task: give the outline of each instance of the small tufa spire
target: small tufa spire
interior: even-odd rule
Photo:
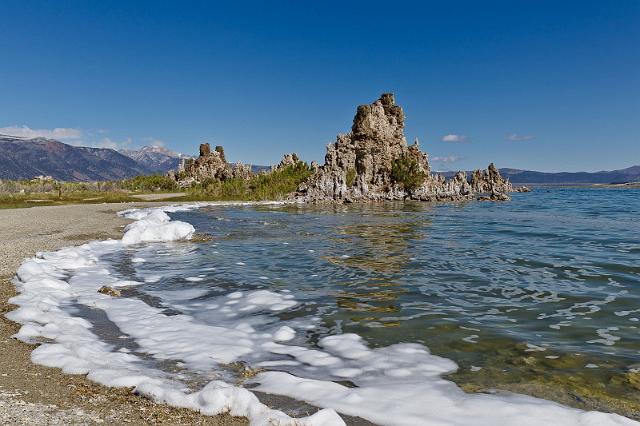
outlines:
[[[204,157],[210,154],[211,151],[209,143],[202,143],[204,144],[200,144],[199,151],[199,153],[200,157]]]
[[[215,151],[219,154],[221,159],[226,162],[226,160],[224,150],[225,149],[221,146],[219,145],[215,147]]]
[[[395,105],[395,98],[393,93],[383,93],[380,98],[382,105],[386,106],[390,106]]]

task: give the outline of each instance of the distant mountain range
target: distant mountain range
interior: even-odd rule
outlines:
[[[162,147],[144,147],[138,150],[115,150],[111,149],[74,146],[54,140],[42,138],[29,139],[0,135],[0,179],[29,179],[39,175],[50,176],[58,180],[78,181],[116,180],[132,177],[137,175],[164,174],[170,170],[176,169],[183,158],[191,158]],[[635,166],[620,170],[593,172],[568,172],[550,173],[508,168],[500,169],[501,174],[516,184],[610,184],[632,182],[640,182],[640,166]],[[251,166],[254,173],[270,168],[267,166]],[[456,172],[441,172],[445,177],[453,176]]]
[[[509,178],[513,183],[526,184],[526,183],[533,184],[614,184],[640,181],[640,166],[633,166],[625,169],[610,171],[586,172],[562,172],[552,173],[513,169],[508,168],[500,169],[502,175]]]
[[[138,150],[130,150],[124,149],[117,151],[120,153],[132,159],[138,163],[144,166],[149,170],[155,173],[163,174],[171,170],[175,170],[179,165],[183,158],[191,158],[189,157],[169,150],[163,147],[155,146],[146,146]]]
[[[160,147],[145,147],[139,150],[126,150],[118,151],[111,149],[74,146],[54,140],[42,138],[26,139],[10,136],[0,135],[0,178],[7,179],[29,179],[39,175],[50,176],[58,180],[77,181],[117,180],[140,175],[147,175],[157,173],[163,174],[172,169],[176,168],[183,156]]]
[[[580,185],[589,184],[613,184],[633,182],[640,182],[640,166],[633,166],[625,169],[610,171],[586,172],[543,172],[506,168],[500,169],[501,175],[515,184],[543,184],[547,185],[576,184]],[[452,177],[457,172],[439,172],[446,177]],[[471,173],[467,172],[468,176]]]

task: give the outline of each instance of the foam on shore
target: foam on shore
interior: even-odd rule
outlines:
[[[187,222],[171,221],[167,213],[188,210],[208,203],[124,211],[120,214],[137,221],[129,225],[122,240],[95,242],[50,253],[40,253],[19,268],[15,282],[20,294],[9,301],[20,307],[6,316],[23,325],[15,337],[27,343],[44,342],[31,353],[35,363],[58,368],[69,374],[86,374],[89,379],[107,386],[127,387],[158,402],[192,409],[211,415],[227,412],[236,416],[246,416],[254,425],[344,425],[336,411],[388,425],[533,425],[546,424],[569,425],[630,425],[639,423],[615,414],[582,411],[537,398],[513,394],[466,394],[452,382],[442,379],[441,375],[458,369],[454,361],[432,355],[424,345],[407,343],[372,349],[356,334],[344,334],[325,337],[313,348],[307,347],[299,332],[314,325],[296,320],[274,322],[268,314],[295,308],[299,302],[285,291],[233,291],[200,308],[178,315],[169,315],[139,299],[110,297],[96,291],[103,286],[124,288],[142,284],[135,281],[123,281],[112,274],[104,257],[136,244],[189,239],[195,230]],[[297,419],[263,405],[251,391],[216,379],[195,392],[173,375],[154,367],[137,352],[152,356],[154,360],[178,363],[190,372],[205,372],[220,364],[244,361],[253,366],[278,368],[287,371],[265,371],[252,379],[258,390],[292,397],[325,408],[311,416]],[[99,310],[140,348],[135,352],[117,350],[94,334],[90,322],[71,313],[69,307],[77,304]],[[168,295],[178,304],[201,294],[195,289]],[[349,380],[356,387],[349,387],[335,382]],[[245,205],[249,203],[226,203],[223,205]]]

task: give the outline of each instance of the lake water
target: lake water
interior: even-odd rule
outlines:
[[[323,398],[316,392],[307,397],[297,384],[279,393],[277,381],[251,379],[258,372],[288,373],[297,378],[335,382],[352,389],[369,384],[399,386],[401,374],[420,375],[411,368],[426,362],[412,357],[410,348],[429,348],[438,366],[433,371],[469,391],[494,392],[495,388],[528,394],[585,409],[612,411],[638,419],[640,375],[640,256],[640,191],[630,189],[538,188],[530,194],[514,194],[511,203],[472,202],[457,204],[395,203],[314,207],[310,206],[212,206],[170,213],[171,219],[191,223],[198,233],[211,235],[211,241],[159,243],[130,246],[105,253],[99,258],[117,279],[138,283],[123,289],[123,299],[136,300],[158,310],[175,325],[174,338],[165,339],[170,328],[127,331],[126,322],[141,321],[105,309],[108,320],[77,302],[66,309],[93,322],[97,333],[117,350],[137,354],[146,365],[173,375],[195,389],[213,379],[231,381],[322,405]],[[365,347],[379,355],[395,347],[400,349],[386,358],[361,362],[356,354]],[[203,326],[228,330],[210,343]],[[377,372],[390,367],[395,381],[381,382]],[[355,347],[326,337],[352,335]],[[362,411],[341,408],[345,414],[362,415]],[[228,329],[246,334],[230,335]]]
[[[172,214],[172,218],[192,223],[198,232],[213,235],[212,242],[189,245],[157,245],[116,256],[113,264],[130,279],[160,275],[160,279],[136,289],[156,295],[161,303],[172,308],[171,298],[163,298],[163,291],[203,290],[200,296],[181,302],[180,307],[196,313],[206,300],[240,290],[288,290],[300,304],[285,313],[287,317],[319,317],[323,320],[307,334],[310,343],[325,335],[355,331],[375,347],[408,341],[429,343],[436,339],[469,342],[489,337],[504,337],[549,350],[580,352],[640,362],[640,229],[640,192],[631,190],[542,189],[529,194],[517,194],[510,203],[475,203],[442,205],[410,204],[351,205],[332,208],[268,207],[217,207]],[[433,336],[429,328],[447,327],[447,336]],[[130,263],[132,256],[144,258],[145,263]]]

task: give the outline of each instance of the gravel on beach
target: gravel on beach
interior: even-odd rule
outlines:
[[[107,388],[88,381],[83,375],[63,375],[60,370],[36,365],[31,362],[30,355],[34,347],[15,340],[11,336],[18,331],[19,326],[5,318],[4,314],[14,309],[7,301],[16,294],[11,280],[20,264],[40,251],[49,251],[98,239],[117,238],[122,237],[122,229],[129,221],[117,216],[115,212],[133,207],[158,204],[138,203],[128,204],[93,204],[37,207],[25,209],[12,209],[0,210],[0,424],[129,424],[247,425],[246,419],[222,415],[213,417],[205,416],[191,410],[175,408],[155,403],[145,398],[133,394],[130,389]]]

